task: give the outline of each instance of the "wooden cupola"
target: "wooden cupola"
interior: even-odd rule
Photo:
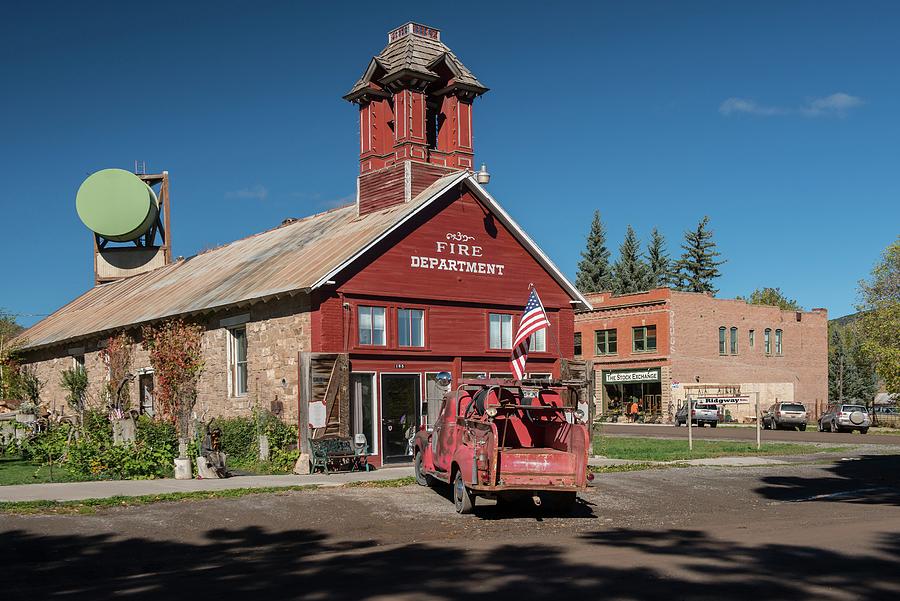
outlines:
[[[360,145],[359,210],[361,214],[410,200],[412,190],[422,189],[440,177],[455,170],[472,170],[474,163],[472,120],[472,104],[475,98],[488,90],[441,41],[440,30],[411,22],[388,32],[388,44],[378,55],[372,58],[364,74],[344,98],[359,106]]]

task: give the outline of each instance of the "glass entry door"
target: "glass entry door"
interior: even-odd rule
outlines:
[[[420,376],[416,374],[381,374],[382,431],[384,461],[404,461],[412,458],[413,450],[412,442],[418,429],[420,398]]]

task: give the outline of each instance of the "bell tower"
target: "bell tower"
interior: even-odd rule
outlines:
[[[472,170],[474,163],[472,107],[475,98],[488,91],[441,40],[441,33],[438,29],[410,22],[388,33],[388,44],[378,55],[372,58],[364,74],[344,98],[359,106],[360,150],[360,165],[358,207],[361,214],[408,201],[442,176],[458,170]]]

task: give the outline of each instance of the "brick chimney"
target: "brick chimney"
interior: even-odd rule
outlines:
[[[371,60],[364,74],[344,98],[358,105],[360,130],[360,165],[358,207],[360,215],[410,200],[440,177],[459,170],[473,170],[472,106],[474,99],[488,91],[441,40],[440,30],[411,22],[388,32],[388,45]]]

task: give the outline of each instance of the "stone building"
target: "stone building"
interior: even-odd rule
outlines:
[[[344,98],[358,106],[360,123],[360,171],[356,203],[319,214],[285,222],[278,227],[138,275],[98,285],[23,333],[26,357],[47,383],[44,400],[58,410],[65,405],[58,372],[83,362],[95,393],[108,376],[99,352],[110,335],[125,330],[139,341],[140,326],[179,316],[205,326],[202,345],[205,364],[196,411],[199,418],[248,414],[255,406],[307,426],[306,408],[348,388],[347,401],[334,404],[344,431],[366,435],[375,463],[409,457],[408,436],[437,409],[436,374],[450,371],[455,382],[464,377],[510,377],[510,342],[532,284],[539,292],[551,325],[533,337],[527,369],[532,376],[560,375],[562,359],[573,357],[574,310],[590,304],[481,184],[473,171],[472,102],[487,90],[442,41],[438,29],[410,23],[388,33],[388,43]],[[132,405],[152,412],[152,370],[146,353],[138,346],[133,361],[138,384],[132,387]],[[303,361],[313,354],[331,359],[321,373]]]
[[[827,312],[824,308],[807,311],[782,311],[779,307],[751,305],[741,300],[720,299],[707,295],[660,288],[646,292],[619,296],[608,293],[586,295],[594,308],[576,313],[575,356],[594,361],[596,376],[596,399],[598,412],[607,415],[622,411],[624,404],[636,400],[648,418],[671,423],[677,409],[687,398],[714,401],[737,422],[754,415],[757,395],[762,408],[779,401],[803,402],[813,414],[827,402]]]

